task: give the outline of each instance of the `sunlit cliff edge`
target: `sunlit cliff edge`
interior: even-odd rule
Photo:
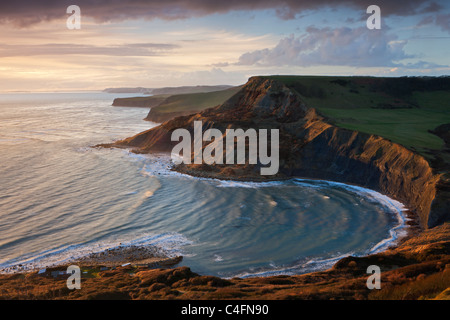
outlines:
[[[224,132],[228,128],[280,129],[280,166],[279,173],[271,178],[301,177],[323,179],[359,185],[381,192],[405,204],[415,214],[422,228],[434,227],[450,219],[450,205],[448,199],[448,184],[445,178],[445,172],[435,170],[424,157],[398,144],[379,136],[341,128],[331,124],[313,108],[307,105],[296,91],[289,88],[281,82],[267,77],[252,77],[240,91],[220,106],[205,110],[199,113],[170,120],[157,127],[113,144],[114,146],[131,147],[136,152],[142,153],[157,152],[170,152],[177,142],[171,141],[171,133],[177,128],[186,128],[193,134],[193,121],[203,121],[203,131],[213,127]],[[196,176],[211,177],[226,179],[245,179],[256,180],[265,179],[258,174],[260,165],[179,165],[175,170]]]

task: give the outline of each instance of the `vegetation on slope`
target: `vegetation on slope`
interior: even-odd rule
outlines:
[[[184,111],[199,111],[222,104],[225,101],[239,91],[241,87],[234,87],[226,90],[204,93],[198,93],[184,94],[174,95],[170,96],[163,101],[156,109],[160,113],[168,113]]]
[[[164,94],[145,97],[120,98],[114,99],[113,106],[139,107],[152,108],[145,120],[157,122],[163,122],[177,116],[186,115],[199,112],[205,109],[220,105],[240,90],[241,87],[232,87],[224,90],[207,92],[202,92],[179,94],[172,95],[168,94]]]
[[[177,116],[186,115],[199,112],[206,109],[220,105],[239,91],[242,87],[234,87],[226,90],[203,93],[196,93],[175,95],[167,97],[166,99],[157,106],[151,109],[146,119],[150,121],[161,122],[168,120]]]
[[[427,157],[429,150],[441,150],[444,145],[443,140],[430,132],[441,124],[450,123],[450,77],[425,78],[413,77],[391,78],[359,77],[294,76],[272,76],[268,78],[279,80],[292,89],[296,90],[304,99],[308,106],[315,108],[331,122],[340,127],[381,136],[418,152]]]
[[[169,95],[156,95],[152,96],[137,97],[127,98],[115,98],[112,105],[114,106],[129,107],[133,107],[152,108],[157,106],[161,104],[165,99],[169,97]]]

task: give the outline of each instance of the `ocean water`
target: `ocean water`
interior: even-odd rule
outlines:
[[[348,255],[362,255],[383,250],[397,239],[405,229],[402,205],[374,191],[338,183],[298,179],[261,183],[226,181],[193,178],[170,171],[171,162],[167,155],[136,155],[122,149],[97,149],[90,146],[127,137],[157,125],[143,120],[149,110],[138,108],[111,107],[112,100],[125,94],[90,93],[0,94],[0,269],[5,272],[38,268],[67,262],[90,253],[121,246],[157,246],[169,255],[184,255],[182,265],[188,265],[194,272],[225,277],[239,276],[243,277],[279,274],[298,274],[329,267],[340,257]]]

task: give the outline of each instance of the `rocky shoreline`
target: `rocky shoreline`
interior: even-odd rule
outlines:
[[[61,287],[62,294],[58,297],[53,297],[54,291],[32,294],[32,298],[93,299],[111,298],[130,299],[450,299],[450,209],[448,180],[445,172],[439,171],[420,155],[400,145],[378,136],[342,129],[331,124],[314,109],[307,106],[297,94],[281,83],[262,77],[253,77],[239,92],[219,107],[209,109],[193,115],[178,117],[133,137],[98,147],[132,148],[135,153],[170,152],[175,144],[170,140],[172,130],[183,128],[193,131],[193,121],[202,121],[204,130],[214,127],[224,132],[225,128],[275,128],[280,130],[280,170],[278,175],[269,179],[278,180],[298,177],[333,181],[356,185],[377,191],[403,203],[411,210],[407,215],[412,219],[408,235],[394,247],[382,252],[364,257],[347,257],[340,260],[329,270],[296,276],[276,276],[264,278],[226,279],[195,274],[187,267],[168,269],[144,269],[140,267],[125,266],[106,273],[98,272],[95,278],[87,278],[84,283],[86,291],[70,292]],[[268,181],[259,175],[259,165],[212,166],[202,165],[183,165],[173,168],[178,172],[195,176],[229,180]],[[374,264],[381,268],[382,289],[372,291],[366,288],[367,266]],[[12,289],[7,298],[28,298],[13,292],[20,284],[20,277],[0,276],[0,290]],[[33,274],[29,277],[34,284],[47,282]]]
[[[155,247],[151,246],[142,246],[138,247],[134,246],[128,247],[119,247],[92,254],[72,261],[71,264],[94,267],[115,267],[127,265],[146,267],[150,268],[155,267],[175,265],[182,261],[182,256],[170,257],[163,253]]]
[[[70,265],[76,265],[85,268],[97,268],[114,269],[118,267],[127,266],[153,268],[173,266],[181,262],[183,258],[182,256],[170,256],[156,247],[152,246],[133,246],[120,246],[97,252],[93,252],[81,257],[77,258],[61,263],[50,264],[40,268],[29,267],[22,264],[5,268],[0,270],[0,274],[18,274],[35,273],[44,274],[50,272],[49,270],[62,270]]]
[[[450,248],[450,223],[446,223],[421,233],[404,241],[396,248],[364,257],[347,257],[340,260],[330,269],[297,276],[274,276],[262,278],[241,278],[224,279],[196,274],[187,267],[163,268],[149,269],[145,267],[128,265],[118,267],[113,269],[82,267],[81,290],[69,290],[66,285],[67,275],[56,274],[56,270],[65,270],[60,268],[49,270],[50,274],[41,275],[37,273],[0,275],[0,298],[5,299],[163,299],[197,299],[236,299],[240,300],[253,299],[268,299],[341,300],[392,299],[396,300],[407,299],[450,299],[450,257],[448,253]],[[377,265],[382,269],[380,290],[369,290],[366,286],[368,265]]]
[[[403,203],[410,209],[407,217],[411,219],[408,235],[395,246],[381,255],[397,255],[397,250],[404,253],[405,244],[416,241],[426,234],[428,239],[441,235],[438,230],[444,226],[448,232],[448,226],[445,222],[450,220],[449,196],[445,171],[449,165],[436,168],[421,156],[406,148],[381,137],[339,128],[329,123],[313,109],[306,106],[294,92],[279,82],[261,77],[252,77],[240,92],[231,98],[221,106],[192,115],[173,119],[164,123],[160,126],[124,140],[116,142],[111,146],[132,148],[135,153],[168,152],[174,147],[169,135],[176,128],[184,128],[192,131],[194,121],[203,121],[203,130],[214,127],[220,130],[227,128],[275,128],[280,129],[280,141],[284,141],[280,148],[280,171],[278,175],[269,179],[278,180],[296,177],[329,180],[362,186],[387,195]],[[229,180],[265,181],[269,178],[259,176],[258,166],[244,165],[237,166],[179,165],[173,169],[181,173],[199,177]],[[449,255],[448,233],[441,244],[443,260],[448,261]],[[426,244],[422,244],[422,259],[433,259],[432,255],[427,256]],[[391,270],[399,267],[396,263],[385,267]],[[420,266],[421,260],[409,261],[413,265]],[[443,282],[450,286],[448,274]],[[351,257],[339,261],[336,265],[340,265]],[[374,259],[372,255],[360,259]]]

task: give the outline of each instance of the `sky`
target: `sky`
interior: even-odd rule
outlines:
[[[244,84],[250,76],[278,74],[317,75],[423,76],[450,75],[450,0],[412,0],[406,1],[366,0],[232,0],[224,1],[202,0],[129,1],[43,0],[16,0],[0,4],[0,92],[99,90],[112,87],[142,87],[153,88],[171,86],[195,85]],[[372,13],[365,12],[370,5],[377,5],[381,11],[381,29],[369,29],[366,23]],[[71,5],[77,5],[81,10],[80,29],[68,29],[67,20],[74,17],[66,9]]]

